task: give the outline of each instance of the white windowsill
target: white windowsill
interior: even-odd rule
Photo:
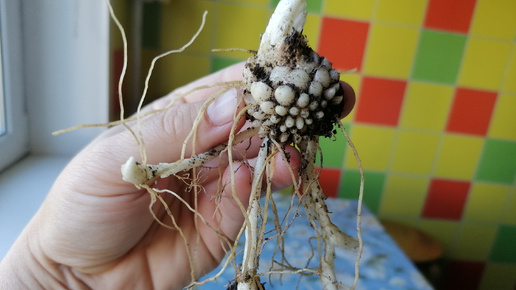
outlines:
[[[67,156],[37,155],[29,155],[11,167],[0,173],[0,260],[2,259],[23,229],[39,208],[58,175],[69,161],[72,158]]]

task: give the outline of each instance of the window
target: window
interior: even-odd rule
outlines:
[[[0,0],[0,171],[27,153],[28,149],[28,125],[25,108],[23,89],[23,64],[21,40],[22,36],[21,23],[21,1]]]
[[[6,119],[5,104],[5,100],[3,88],[3,76],[2,55],[2,51],[1,46],[2,48],[2,41],[0,36],[0,136],[1,136],[5,135],[6,131]]]

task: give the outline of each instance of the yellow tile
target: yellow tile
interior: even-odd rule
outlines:
[[[379,0],[377,10],[375,17],[377,21],[388,22],[390,23],[403,24],[414,26],[420,26],[423,21],[425,15],[425,11],[426,5],[427,0]]]
[[[340,79],[343,81],[347,82],[353,89],[355,93],[356,99],[357,97],[356,103],[358,103],[358,96],[360,95],[360,91],[361,83],[362,78],[360,74],[349,72],[342,72],[341,75]],[[355,110],[352,110],[350,114],[342,120],[345,122],[349,122],[354,120],[355,114]]]
[[[478,290],[508,289],[513,290],[516,283],[516,264],[487,263],[484,271],[482,277]]]
[[[395,27],[391,26],[376,24],[372,24],[365,56],[364,73],[370,75],[400,78],[408,78],[412,66],[418,39],[419,30],[410,28]]]
[[[187,50],[193,52],[208,53],[212,49],[211,44],[211,40],[213,32],[213,20],[216,19],[216,12],[215,7],[212,1],[173,1],[166,5],[162,5],[162,18],[161,41],[161,49],[168,50],[177,49],[185,45],[191,39],[198,29],[199,29],[204,11],[208,11],[206,23],[202,31],[196,39]]]
[[[516,1],[512,0],[499,0],[495,1],[489,0],[479,0],[476,4],[475,14],[474,15],[471,26],[470,33],[474,35],[479,35],[493,37],[513,41],[516,34]]]
[[[202,57],[185,54],[179,55],[169,55],[156,65],[155,70],[155,77],[152,78],[150,87],[154,87],[154,89],[161,97],[176,88],[182,86],[208,74],[210,70],[210,59],[207,57]],[[184,69],[188,67],[195,67],[195,69]]]
[[[373,7],[374,0],[362,0],[358,1],[354,0],[326,0],[324,5],[323,12],[325,15],[330,16],[348,18],[369,21],[372,15]]]
[[[467,87],[491,90],[499,90],[503,78],[511,47],[510,43],[470,37],[466,49],[461,70],[458,81],[459,85]]]
[[[505,206],[510,190],[510,186],[506,186],[494,184],[480,183],[474,183],[470,191],[463,218],[463,220],[485,222],[501,222]]]
[[[491,248],[497,233],[497,225],[464,224],[463,224],[458,233],[456,242],[450,253],[450,257],[455,259],[479,261],[484,261],[488,259]]]
[[[515,112],[516,108],[516,94],[511,95],[507,94],[500,94],[498,98],[494,112],[491,121],[489,129],[488,136],[498,138],[502,138],[516,140],[516,116]],[[516,79],[513,81],[516,82]]]
[[[419,229],[427,233],[436,239],[443,247],[445,257],[449,254],[455,241],[459,227],[459,223],[454,221],[438,220],[428,219],[424,219],[419,225]]]
[[[392,163],[391,170],[395,172],[419,174],[430,174],[435,158],[440,136],[436,134],[401,131],[398,136],[394,151],[394,159]]]
[[[508,65],[507,71],[504,80],[504,82],[502,90],[504,91],[511,92],[516,92],[516,44],[513,44],[511,49],[512,53],[510,57],[510,61]]]
[[[429,182],[427,178],[420,178],[397,176],[388,176],[385,187],[379,212],[380,215],[386,215],[419,216],[425,200]]]
[[[444,138],[437,162],[435,173],[436,176],[445,178],[464,179],[469,180],[473,178],[478,160],[482,149],[483,139],[479,137],[475,137],[455,135],[448,134],[443,137]]]
[[[516,194],[514,191],[509,199],[504,212],[503,218],[503,222],[506,224],[516,225]]]
[[[351,138],[354,144],[357,149],[361,159],[363,168],[366,170],[377,170],[386,171],[390,155],[394,137],[394,129],[385,127],[364,125],[354,125],[351,129]],[[351,150],[347,150],[346,154],[345,168],[357,168],[357,166]]]
[[[454,88],[449,86],[431,84],[427,84],[411,82],[408,86],[400,122],[401,127],[408,128],[426,129],[436,131],[441,131],[444,129],[453,98]]]
[[[218,6],[218,11],[215,31],[214,48],[238,48],[254,50],[258,49],[259,41],[259,37],[264,30],[268,21],[269,14],[266,9],[244,6],[240,6],[220,3]],[[225,52],[219,54],[237,57],[242,56],[249,57],[249,54],[238,52]]]
[[[310,14],[307,15],[307,20],[303,30],[303,35],[304,33],[307,37],[309,46],[314,50],[317,51],[318,45],[319,33],[321,25],[321,17],[316,15]]]

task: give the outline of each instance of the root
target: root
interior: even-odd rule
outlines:
[[[223,49],[213,49],[210,51],[215,52],[233,52],[237,51],[238,52],[242,52],[252,54],[254,55],[258,52],[255,50],[244,49],[238,48],[227,48]]]
[[[359,170],[360,176],[360,184],[358,200],[357,211],[357,227],[356,225],[357,232],[357,236],[359,245],[357,255],[355,262],[355,272],[354,281],[352,287],[353,290],[357,286],[359,278],[359,269],[361,256],[363,252],[364,243],[362,238],[361,227],[362,205],[363,201],[364,187],[365,182],[364,173],[360,158],[358,152],[349,136],[341,122],[339,122],[339,126],[349,145],[352,150],[354,156]]]
[[[262,189],[262,178],[265,173],[267,161],[272,157],[269,154],[269,141],[266,137],[261,144],[254,171],[252,185],[252,190],[250,195],[245,228],[245,245],[242,268],[237,278],[238,286],[238,290],[253,290],[260,289],[261,285],[260,280],[256,279],[260,252],[261,241],[260,237],[263,237],[263,233],[264,227],[260,226],[258,221],[262,211],[260,208],[260,197]]]
[[[131,157],[121,167],[123,179],[148,192],[150,197],[149,210],[159,224],[179,233],[183,240],[191,270],[191,287],[207,283],[216,279],[232,264],[237,274],[230,289],[264,289],[260,276],[286,274],[319,275],[323,289],[342,289],[346,287],[337,280],[334,263],[336,247],[358,252],[355,264],[355,274],[352,289],[358,285],[360,259],[363,249],[361,230],[361,209],[363,197],[364,175],[357,151],[339,119],[344,97],[339,81],[339,73],[328,60],[312,51],[301,34],[306,16],[302,0],[282,0],[285,17],[273,17],[263,36],[258,50],[229,49],[225,50],[217,49],[212,51],[242,51],[252,54],[245,67],[243,81],[224,82],[197,87],[172,98],[164,108],[146,111],[142,109],[156,62],[167,55],[184,51],[198,36],[206,23],[206,11],[203,16],[199,29],[183,47],[163,53],[152,60],[145,81],[145,85],[135,116],[124,118],[122,86],[127,66],[127,41],[123,29],[106,0],[112,18],[120,30],[124,45],[124,64],[118,86],[118,97],[121,109],[119,121],[100,124],[86,124],[54,132],[55,135],[87,127],[99,127],[124,126],[132,135],[138,147],[139,157]],[[326,198],[318,181],[320,171],[316,170],[316,157],[320,150],[318,138],[334,136],[333,126],[339,126],[356,158],[360,174],[360,188],[357,212],[357,240],[342,231],[332,222],[325,202]],[[205,101],[193,123],[192,129],[183,141],[179,160],[169,163],[148,164],[142,122],[151,115],[167,111],[179,101],[196,91],[216,87],[221,87]],[[237,235],[236,240],[232,242],[203,216],[198,212],[198,197],[204,190],[199,179],[207,163],[226,155],[230,176],[229,184],[222,184],[222,172],[219,172],[219,183],[214,202],[218,202],[225,189],[229,188],[231,196],[244,218],[244,224]],[[223,249],[227,250],[227,257],[220,271],[199,283],[195,253],[190,251],[201,243],[200,236],[188,238],[179,226],[173,213],[162,195],[169,195],[193,214],[195,230],[204,224],[216,233]],[[244,109],[234,112],[234,122],[228,140],[204,152],[196,153],[197,130],[209,105],[231,88],[244,88]],[[302,269],[290,264],[284,252],[287,243],[283,236],[296,218],[301,208],[305,211],[316,236],[308,242],[314,251]],[[272,181],[275,171],[275,157],[281,157],[286,164],[293,184],[293,195],[291,205],[284,217],[279,217],[272,190]],[[251,191],[247,208],[238,197],[234,154],[242,154],[243,164],[252,170]],[[173,177],[180,178],[186,171],[192,175],[185,182],[191,195],[187,197],[167,189],[159,189],[151,187],[157,179]],[[260,258],[264,245],[276,238],[276,248],[273,258],[280,252],[280,260],[274,260],[267,273],[259,273]],[[260,137],[262,141],[254,167],[248,164],[246,157],[246,149],[237,152],[235,146],[256,136]],[[301,154],[301,167],[296,173],[289,163],[289,157],[285,150],[285,144],[294,144]],[[245,235],[245,246],[242,256],[242,264],[237,266],[237,245],[241,235]],[[170,223],[160,220],[152,208],[157,203],[161,205],[170,219]],[[274,214],[274,230],[265,232],[269,206]],[[248,129],[237,131],[243,117],[248,121]],[[310,261],[318,261],[318,267],[309,268]],[[223,215],[218,208],[213,215]],[[192,152],[190,157],[185,155],[187,151]],[[294,205],[294,198],[298,198],[298,203]]]

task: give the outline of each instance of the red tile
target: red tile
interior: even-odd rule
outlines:
[[[439,218],[444,219],[459,220],[461,219],[470,186],[469,182],[439,179],[432,179],[429,190],[427,195],[425,204],[423,209],[422,216],[426,218]]]
[[[341,175],[341,173],[340,169],[324,168],[323,168],[319,176],[319,182],[323,191],[324,194],[329,197],[337,197],[338,193],[339,183]]]
[[[402,81],[385,79],[368,77],[364,77],[362,81],[362,85],[358,99],[355,120],[358,122],[371,123],[383,125],[396,126],[398,122],[406,86],[406,82]]]
[[[475,5],[476,0],[430,0],[425,21],[425,27],[435,29],[464,33],[468,33]]]
[[[443,290],[454,289],[478,289],[482,276],[485,266],[485,262],[469,261],[453,260],[448,263],[445,273],[446,273],[442,287]]]
[[[369,27],[369,23],[324,17],[322,21],[322,25],[318,48],[319,54],[331,60],[334,66],[341,70],[350,70],[354,69],[361,70]]]
[[[455,95],[446,130],[450,132],[472,134],[485,136],[488,130],[497,95],[495,92],[482,91],[462,88],[458,88]]]

